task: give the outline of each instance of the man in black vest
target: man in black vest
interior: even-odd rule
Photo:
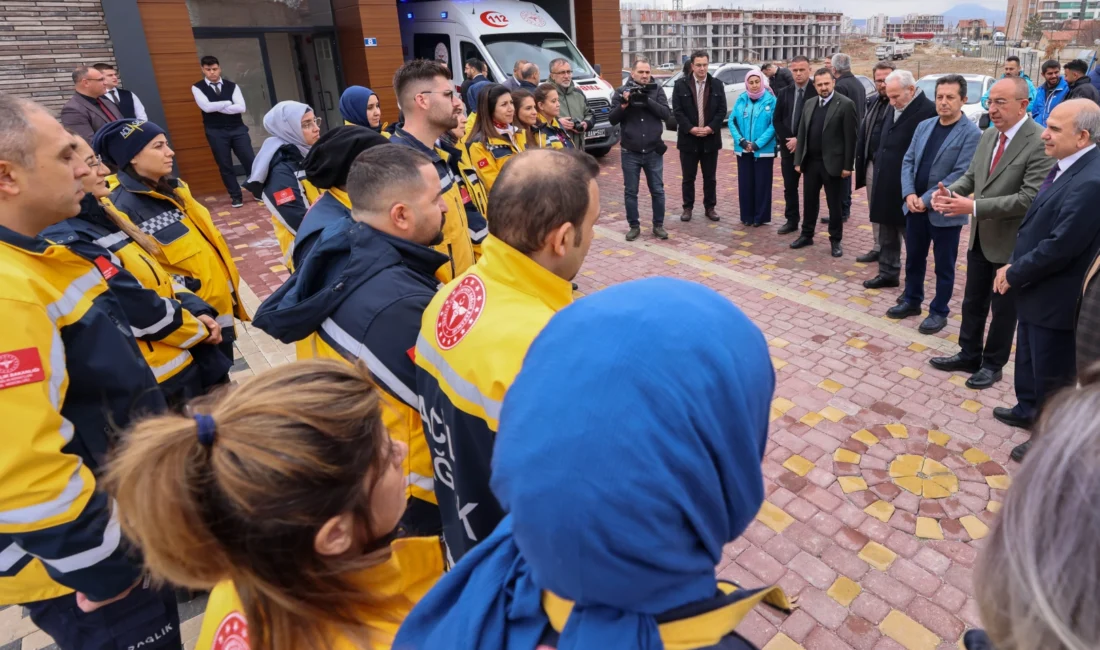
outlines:
[[[91,66],[102,73],[107,91],[104,96],[112,101],[119,109],[124,118],[135,118],[146,122],[148,118],[144,106],[138,97],[130,91],[120,87],[121,81],[115,67],[106,63],[98,63]]]
[[[233,208],[243,207],[242,192],[233,168],[232,154],[236,154],[244,169],[244,176],[250,176],[254,153],[248,130],[241,116],[246,110],[246,105],[239,87],[230,80],[222,78],[218,59],[212,56],[203,56],[200,62],[205,79],[193,85],[192,92],[196,102],[202,111],[205,132],[224,184],[232,200]]]

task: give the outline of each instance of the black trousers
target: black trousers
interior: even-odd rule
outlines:
[[[232,155],[235,154],[243,167],[245,177],[250,175],[255,155],[247,127],[243,125],[237,127],[227,128],[206,128],[205,133],[212,152],[219,169],[222,180],[231,198],[239,201],[242,197],[241,187],[234,172]]]
[[[75,594],[26,604],[31,620],[51,637],[61,650],[114,650],[139,646],[152,650],[182,650],[179,615],[174,591],[167,587],[157,590],[138,586],[126,598],[89,613],[84,613],[77,607]]]
[[[793,155],[781,156],[781,171],[782,175],[785,206],[785,218],[787,223],[797,227],[801,219],[799,205],[800,201],[799,190],[799,184],[802,174],[795,170]]]
[[[682,183],[683,208],[693,208],[695,200],[695,182],[698,168],[702,167],[704,198],[703,202],[706,209],[714,208],[717,202],[716,191],[716,174],[718,158],[718,150],[704,152],[701,145],[698,149],[680,149],[679,154],[683,178]]]
[[[843,215],[844,218],[849,218],[852,202],[853,178],[854,177],[850,176],[845,180],[845,191],[842,203]]]
[[[1074,384],[1076,374],[1075,355],[1075,338],[1072,331],[1052,329],[1021,321],[1018,324],[1015,381],[1015,392],[1018,404],[1012,409],[1016,415],[1034,421],[1045,402],[1058,390]]]
[[[996,273],[1004,264],[989,261],[982,252],[980,238],[976,238],[974,248],[967,252],[967,268],[964,294],[961,310],[962,320],[959,337],[962,357],[967,360],[982,360],[982,367],[995,371],[1000,369],[1009,361],[1013,336],[1016,330],[1017,316],[1013,293],[1003,294],[994,293],[993,286]],[[993,316],[986,336],[986,322],[991,310]]]
[[[821,160],[804,158],[802,167],[803,187],[804,219],[801,232],[803,236],[812,238],[818,221],[820,206],[820,192],[824,187],[830,220],[828,226],[830,242],[841,242],[843,230],[842,205],[845,178],[830,176]]]

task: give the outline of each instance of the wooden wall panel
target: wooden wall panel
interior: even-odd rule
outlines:
[[[371,88],[379,97],[383,113],[381,118],[386,122],[394,122],[398,115],[396,98],[392,86],[392,78],[395,71],[403,62],[396,0],[333,0],[334,17],[346,85],[361,85]],[[363,45],[365,37],[378,38],[378,47],[367,47]]]
[[[576,27],[576,45],[590,62],[601,66],[601,76],[613,86],[618,87],[621,83],[621,32],[618,0],[574,0],[574,11]]]
[[[201,77],[198,62],[198,55],[185,0],[137,0],[156,79],[164,105],[166,120],[164,126],[170,135],[181,177],[188,183],[196,194],[219,194],[225,191],[212,154],[207,146],[200,111],[191,97],[190,86]]]

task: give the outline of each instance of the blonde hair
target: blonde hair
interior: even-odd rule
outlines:
[[[1035,435],[1035,441],[1005,500],[1003,510],[976,568],[975,592],[984,626],[997,650],[1089,650],[1100,647],[1100,619],[1095,612],[1095,598],[1100,585],[1100,510],[1095,503],[1100,487],[1100,367],[1095,365],[1081,375],[1081,388],[1065,390],[1045,408]]]
[[[196,415],[164,414],[134,423],[110,462],[105,484],[117,501],[123,531],[142,551],[147,569],[154,578],[189,588],[206,589],[231,579],[244,606],[253,650],[287,650],[329,647],[334,631],[360,647],[369,647],[369,633],[361,621],[361,611],[379,600],[355,585],[350,574],[386,560],[388,548],[360,557],[325,557],[314,552],[314,537],[328,519],[349,512],[355,515],[357,528],[370,530],[365,483],[368,474],[376,480],[392,449],[382,424],[380,396],[366,369],[333,360],[309,360],[283,365],[261,373],[235,389],[191,406]],[[212,418],[213,441],[200,441],[200,421],[205,416]]]

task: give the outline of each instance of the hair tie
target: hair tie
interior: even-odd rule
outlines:
[[[208,448],[213,445],[216,434],[216,423],[212,416],[205,414],[194,414],[193,417],[197,425],[198,432],[197,433],[200,444]]]

